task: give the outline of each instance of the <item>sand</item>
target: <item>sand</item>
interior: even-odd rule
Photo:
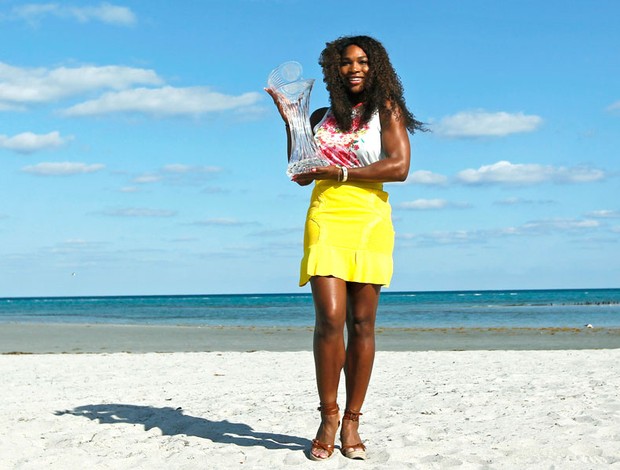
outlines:
[[[584,350],[491,351],[379,351],[361,425],[361,433],[368,448],[369,461],[353,462],[338,454],[331,461],[318,463],[307,460],[306,453],[319,422],[311,352],[305,351],[133,353],[0,355],[0,469],[274,469],[287,468],[338,469],[599,469],[620,468],[620,349]]]

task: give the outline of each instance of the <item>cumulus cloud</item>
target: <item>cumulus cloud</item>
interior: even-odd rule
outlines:
[[[454,230],[456,231],[438,231],[420,234],[396,234],[397,239],[412,240],[422,245],[426,245],[430,246],[435,245],[460,245],[467,244],[484,243],[486,239],[483,233],[480,231]]]
[[[105,165],[101,164],[89,164],[77,162],[45,162],[34,165],[27,166],[22,168],[23,172],[41,176],[62,176],[92,173],[105,169]]]
[[[65,99],[88,95],[92,98],[69,107],[60,113],[69,116],[87,116],[114,113],[140,113],[157,116],[190,115],[195,116],[218,111],[252,109],[263,98],[259,93],[250,92],[239,95],[229,95],[216,92],[205,86],[179,88],[165,85],[165,81],[152,70],[122,66],[99,66],[87,65],[76,67],[38,68],[21,68],[0,62],[0,111],[14,111],[23,110],[32,105],[56,102]]]
[[[555,201],[546,199],[542,200],[536,200],[526,199],[518,197],[509,197],[502,200],[494,202],[494,204],[499,205],[511,206],[518,205],[540,205],[553,204],[557,202]]]
[[[566,234],[567,232],[577,236],[590,233],[602,227],[597,220],[587,219],[547,219],[528,222],[519,226],[482,230],[469,230],[437,231],[417,234],[405,233],[397,234],[397,238],[416,242],[423,245],[456,245],[485,243],[493,239],[513,237],[549,236],[558,233]]]
[[[163,81],[153,70],[120,66],[91,66],[47,68],[22,68],[13,66],[0,62],[0,109],[5,108],[10,109],[24,105],[52,102],[89,92],[97,91],[103,89],[121,90],[137,85],[163,85]]]
[[[513,230],[513,233],[528,234],[535,234],[556,232],[579,231],[597,228],[601,225],[598,221],[590,219],[547,219],[545,220],[535,221],[529,222]]]
[[[119,189],[118,190],[119,192],[124,193],[135,193],[140,191],[139,188],[138,188],[134,186],[126,186]]]
[[[172,174],[185,174],[192,173],[190,174],[203,173],[201,174],[217,173],[221,171],[221,167],[209,166],[200,166],[181,164],[169,164],[162,167],[162,172]]]
[[[136,23],[136,16],[129,8],[104,2],[96,6],[75,7],[62,5],[57,3],[33,4],[28,4],[14,7],[12,11],[12,17],[16,19],[22,19],[32,23],[37,23],[45,18],[50,16],[59,18],[76,20],[82,23],[87,23],[93,21],[98,21],[103,23],[121,26],[130,26]]]
[[[571,168],[548,166],[537,164],[514,164],[508,161],[500,161],[490,165],[484,165],[477,169],[467,169],[457,173],[457,180],[464,184],[472,185],[495,184],[522,185],[531,185],[550,181],[557,183],[585,183],[599,181],[605,179],[605,173],[601,170],[585,167],[575,167]]]
[[[471,207],[466,203],[456,202],[452,202],[442,199],[417,199],[417,200],[406,202],[400,203],[397,207],[402,209],[415,210],[435,210],[453,208],[461,209]]]
[[[620,218],[620,210],[598,210],[592,212],[588,214],[589,217],[607,219],[611,219]]]
[[[75,116],[96,115],[121,112],[128,113],[141,113],[159,116],[184,115],[198,115],[210,112],[228,110],[253,105],[261,99],[261,95],[255,92],[246,93],[238,96],[227,95],[211,91],[208,87],[197,87],[177,88],[169,86],[155,89],[149,88],[139,88],[114,92],[109,92],[96,99],[90,100],[71,107],[64,111],[64,115]]]
[[[419,170],[410,174],[407,179],[407,183],[426,185],[444,185],[447,181],[447,177],[443,175],[434,173],[430,171],[424,170]]]
[[[159,209],[141,208],[123,208],[106,210],[100,213],[107,216],[117,217],[140,218],[163,218],[172,217],[177,215],[177,211]]]
[[[62,138],[57,130],[46,134],[37,134],[30,132],[26,132],[10,137],[0,134],[0,147],[24,154],[30,154],[41,150],[57,148],[63,145],[67,142],[72,139],[72,137]]]
[[[133,182],[137,184],[146,184],[155,183],[161,181],[163,177],[159,175],[149,174],[144,174],[146,175],[141,175],[133,179]]]
[[[607,107],[607,111],[616,111],[620,110],[620,101],[618,101],[614,103]]]
[[[176,164],[167,164],[159,170],[155,172],[147,173],[135,177],[132,181],[137,184],[147,184],[165,181],[175,183],[187,183],[192,182],[199,183],[207,179],[212,175],[221,171],[221,167],[196,165]]]
[[[461,112],[444,118],[437,124],[433,126],[434,132],[439,136],[451,138],[501,137],[516,133],[530,132],[535,130],[542,124],[543,119],[536,115],[526,115],[522,113],[497,112],[493,113],[479,110],[477,111]]]
[[[207,219],[200,221],[195,222],[191,225],[206,226],[235,226],[248,225],[250,222],[243,222],[235,219],[229,218],[213,218],[211,219]]]

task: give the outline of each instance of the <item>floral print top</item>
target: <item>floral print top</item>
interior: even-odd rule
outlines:
[[[325,157],[332,163],[349,167],[359,167],[366,166],[385,158],[381,143],[381,127],[378,112],[373,115],[369,122],[364,125],[360,126],[361,110],[358,105],[354,110],[352,130],[347,132],[340,130],[330,108],[322,119],[315,127],[315,141]]]

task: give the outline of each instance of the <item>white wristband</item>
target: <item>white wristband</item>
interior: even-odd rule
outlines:
[[[341,166],[341,167],[343,174],[341,182],[346,182],[348,178],[348,171],[347,167],[343,166]]]

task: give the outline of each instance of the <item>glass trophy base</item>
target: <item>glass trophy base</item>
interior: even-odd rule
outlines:
[[[290,163],[287,168],[286,174],[290,177],[297,174],[308,172],[311,168],[329,166],[330,163],[322,158],[318,157],[310,157],[312,158],[307,158]]]

